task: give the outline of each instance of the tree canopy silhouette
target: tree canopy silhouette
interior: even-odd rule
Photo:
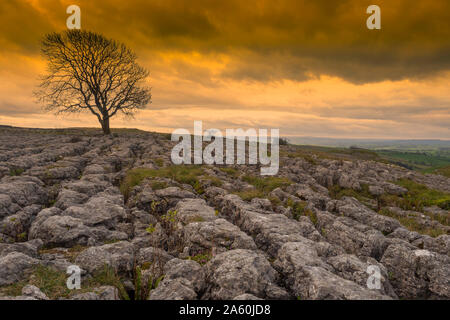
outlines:
[[[127,116],[132,116],[137,110],[145,108],[147,104],[151,103],[151,89],[145,86],[145,80],[149,75],[149,71],[137,64],[135,53],[124,45],[93,32],[78,30],[69,30],[62,33],[52,33],[45,36],[42,41],[42,53],[48,63],[48,74],[43,76],[41,84],[35,94],[40,102],[44,104],[44,108],[58,113],[75,113],[83,111],[89,111],[97,117],[102,127],[104,134],[110,134],[110,118],[114,116],[119,112]]]

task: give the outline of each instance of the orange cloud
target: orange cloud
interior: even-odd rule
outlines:
[[[151,71],[150,85],[154,88],[151,109],[141,112],[134,121],[114,118],[112,125],[118,127],[131,127],[168,132],[177,127],[191,127],[193,120],[204,120],[206,127],[279,127],[282,135],[308,135],[341,137],[450,138],[450,80],[450,5],[448,1],[378,1],[382,11],[382,30],[374,32],[365,29],[365,9],[370,1],[345,0],[338,4],[328,1],[214,1],[200,0],[104,1],[13,0],[0,2],[0,124],[40,127],[97,126],[96,120],[87,115],[58,117],[42,112],[31,96],[39,75],[45,71],[45,63],[39,55],[39,39],[47,32],[65,30],[66,8],[70,4],[79,4],[82,10],[82,28],[93,30],[122,41],[135,50],[140,58],[140,63]]]

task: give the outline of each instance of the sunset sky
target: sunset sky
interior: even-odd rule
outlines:
[[[226,0],[138,0],[134,1],[114,0],[0,0],[0,124],[30,127],[62,127],[99,126],[96,118],[89,114],[58,116],[43,111],[34,101],[32,93],[38,82],[39,75],[45,72],[45,63],[40,54],[39,40],[48,32],[66,30],[67,6],[75,4],[81,7],[82,29],[98,32],[125,43],[137,53],[140,63],[151,71],[148,85],[152,87],[153,103],[133,119],[114,118],[111,127],[134,127],[146,130],[169,132],[176,128],[192,128],[194,120],[203,120],[205,128],[279,128],[282,136],[290,135],[346,138],[382,138],[395,139],[429,138],[450,139],[450,0],[343,0],[339,1],[321,0]],[[366,25],[366,7],[375,3],[381,7],[381,30],[367,30]]]

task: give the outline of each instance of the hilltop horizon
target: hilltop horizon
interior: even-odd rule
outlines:
[[[425,143],[441,142],[445,145],[450,146],[450,138],[413,138],[415,139],[400,138],[364,137],[336,137],[299,135],[283,135],[281,131],[280,137],[288,139],[290,144],[304,145],[331,146],[336,146],[349,147],[359,143],[376,143],[374,144],[390,142],[393,143],[414,142]],[[0,124],[0,128],[5,127],[27,129],[61,130],[68,129],[88,129],[101,130],[96,126],[89,126],[53,127],[16,126],[8,124]],[[166,134],[172,132],[175,128],[171,128],[164,131],[160,131],[135,127],[112,127],[111,130],[136,130]],[[248,128],[242,128],[245,130]]]

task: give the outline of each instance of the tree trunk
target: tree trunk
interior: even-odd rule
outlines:
[[[111,134],[110,127],[110,121],[109,117],[104,117],[102,121],[101,120],[102,129],[104,134],[107,135]]]

